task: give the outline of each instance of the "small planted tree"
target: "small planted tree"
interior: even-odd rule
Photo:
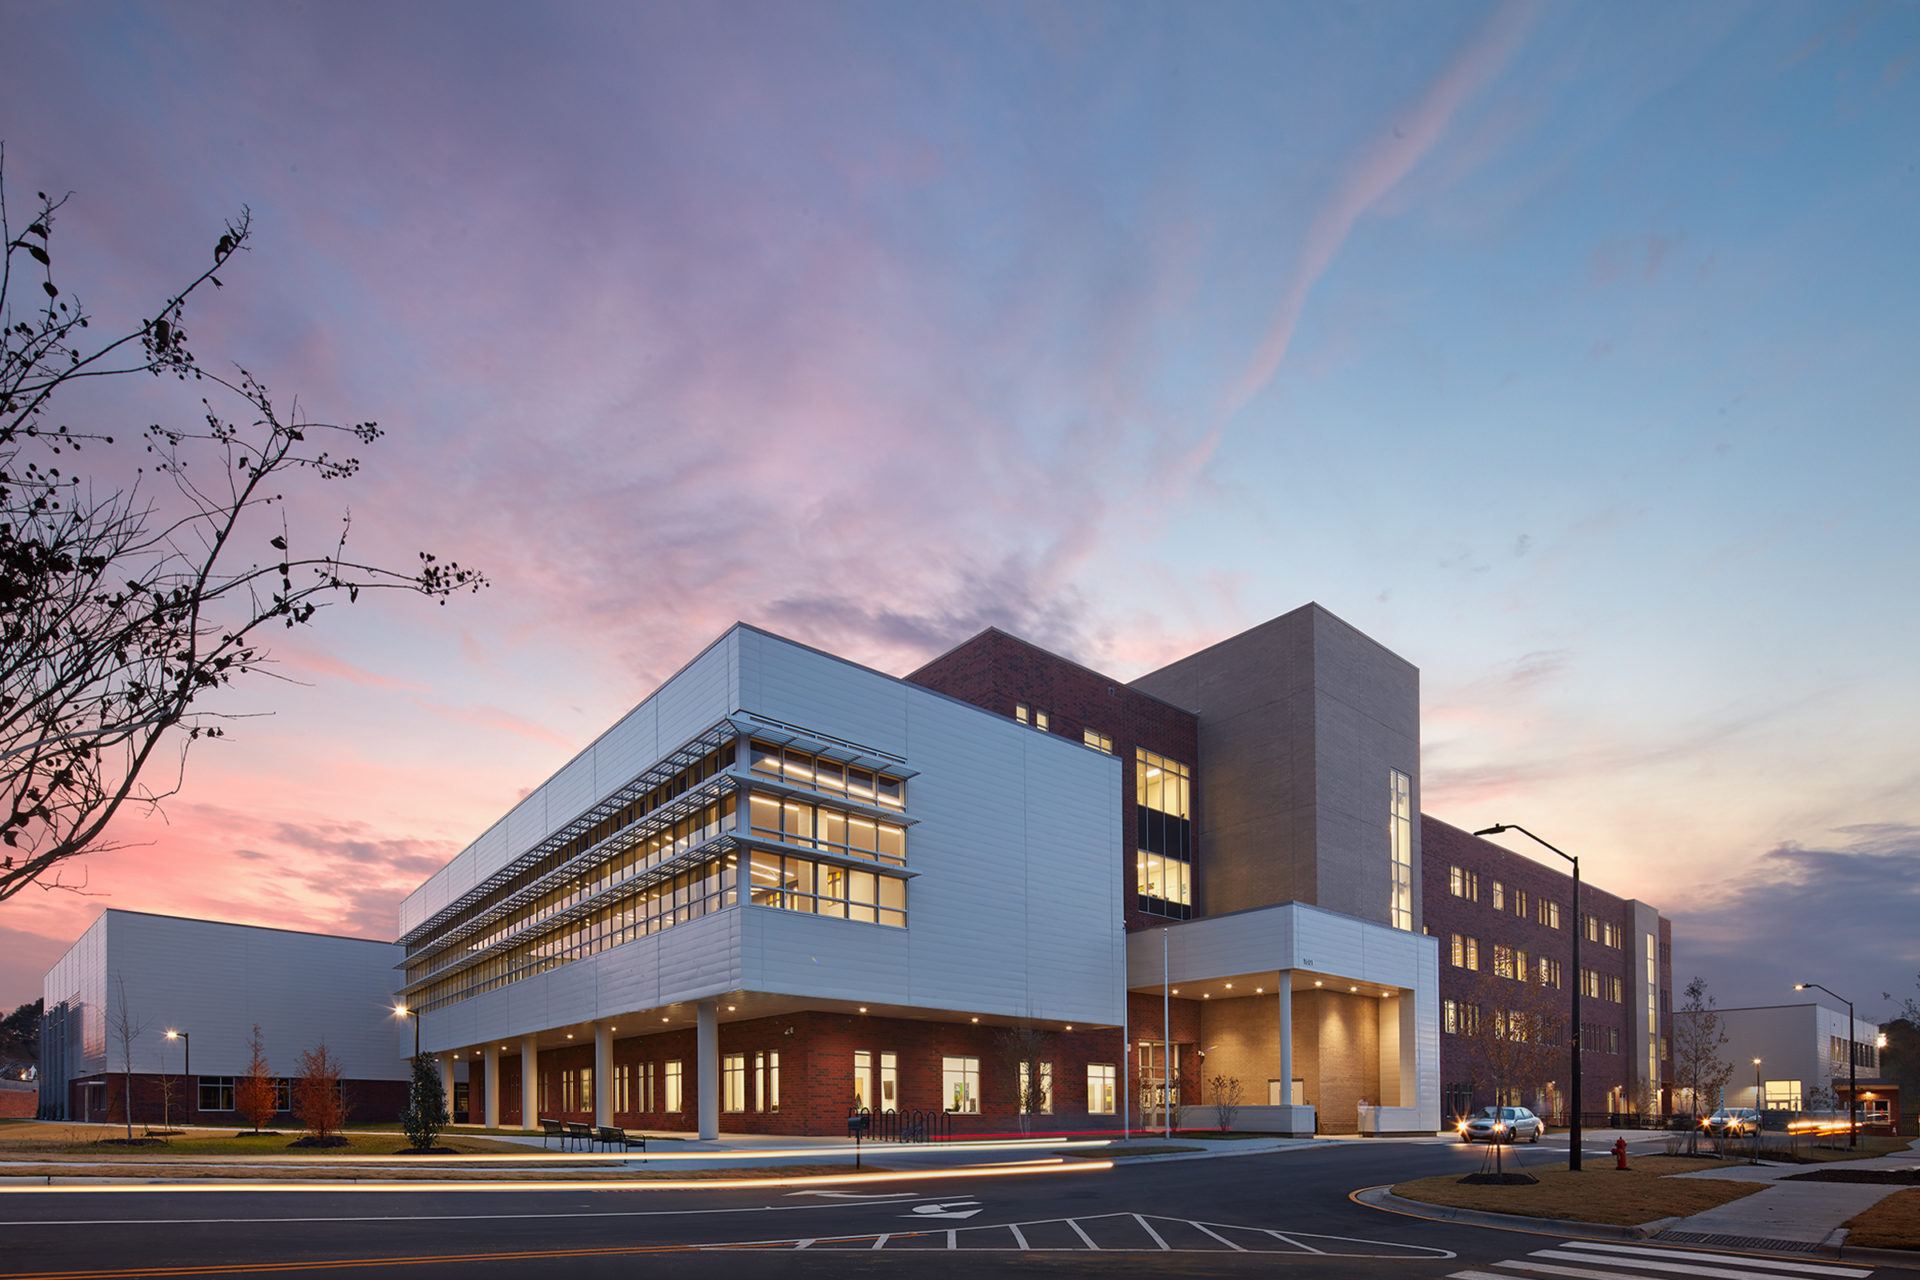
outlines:
[[[250,1060],[246,1073],[236,1082],[235,1107],[252,1126],[255,1133],[270,1125],[277,1108],[278,1088],[267,1059],[259,1025],[254,1023],[249,1040]]]
[[[422,1053],[411,1058],[411,1078],[408,1107],[401,1113],[400,1120],[404,1132],[414,1150],[423,1152],[433,1148],[439,1134],[450,1121],[445,1092],[437,1066],[432,1056]]]
[[[116,1000],[109,1014],[109,1029],[120,1050],[123,1077],[126,1129],[126,1141],[133,1142],[133,1116],[132,1059],[135,1042],[146,1028],[146,1023],[135,1016],[129,1003],[124,977],[117,981]]]
[[[345,1103],[341,1080],[341,1066],[322,1040],[318,1045],[300,1054],[293,1092],[293,1114],[307,1131],[307,1137],[300,1141],[308,1145],[342,1145],[345,1141],[340,1136],[345,1117]]]
[[[1208,1083],[1218,1127],[1222,1133],[1229,1131],[1243,1101],[1243,1089],[1239,1078],[1216,1074]]]
[[[1715,1004],[1704,980],[1696,976],[1684,989],[1684,1002],[1674,1015],[1672,1053],[1675,1089],[1686,1097],[1689,1117],[1688,1154],[1697,1153],[1701,1109],[1716,1101],[1733,1074],[1733,1064],[1723,1054],[1728,1038]]]

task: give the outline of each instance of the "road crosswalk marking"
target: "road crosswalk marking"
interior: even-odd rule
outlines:
[[[1388,1261],[1430,1261],[1454,1259],[1457,1254],[1437,1247],[1315,1234],[1124,1212],[1079,1217],[1055,1218],[924,1231],[907,1230],[867,1235],[719,1243],[699,1247],[810,1250],[900,1250],[927,1249],[1037,1253],[1045,1252],[1129,1252],[1190,1253],[1201,1252],[1360,1258]],[[1488,1280],[1516,1280],[1510,1275]]]
[[[1867,1280],[1873,1269],[1820,1262],[1748,1257],[1740,1255],[1570,1239],[1557,1246],[1535,1250],[1523,1258],[1509,1258],[1486,1265],[1505,1269],[1496,1272],[1472,1269],[1452,1273],[1448,1280],[1517,1280],[1513,1273],[1578,1280],[1677,1280],[1681,1277],[1703,1277],[1707,1280]]]

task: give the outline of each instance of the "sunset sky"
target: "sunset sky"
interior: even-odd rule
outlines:
[[[225,221],[250,207],[256,243],[188,317],[203,362],[244,365],[315,419],[383,424],[358,479],[290,491],[294,525],[324,535],[351,506],[355,546],[395,564],[426,548],[487,570],[492,589],[448,604],[368,598],[275,639],[277,674],[224,697],[229,738],[194,748],[181,795],[119,824],[127,849],[88,860],[87,895],[27,892],[0,906],[0,1008],[38,996],[43,971],[106,905],[391,939],[398,899],[737,618],[900,675],[990,623],[1124,678],[1314,599],[1422,668],[1424,810],[1464,828],[1519,822],[1581,857],[1588,880],[1674,917],[1676,979],[1705,976],[1723,1005],[1790,1002],[1794,980],[1822,981],[1876,1017],[1920,989],[1920,413],[1920,4],[1578,4],[328,3],[13,4],[0,19],[0,129],[11,218],[40,190],[73,194],[54,231],[60,281],[102,320],[130,324],[206,265]],[[64,407],[76,425],[190,421],[198,401],[156,381]]]

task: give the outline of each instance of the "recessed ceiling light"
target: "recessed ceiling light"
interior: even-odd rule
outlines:
[[[1314,985],[1316,987],[1320,987],[1324,984],[1319,980],[1315,980]]]
[[[1350,992],[1357,992],[1357,986],[1350,986]]]
[[[1256,987],[1256,993],[1259,994],[1264,992],[1264,987]]]
[[[1180,993],[1178,988],[1171,989],[1171,994],[1176,994]]]
[[[731,1004],[727,1006],[728,1011],[736,1011],[736,1006]]]
[[[1073,1030],[1073,1026],[1069,1023],[1064,1029],[1069,1032]]]
[[[574,1038],[573,1033],[568,1033],[566,1038],[570,1039]]]
[[[979,1022],[979,1018],[977,1016],[971,1018],[971,1022],[976,1024]]]
[[[610,1026],[610,1032],[617,1032],[618,1029],[617,1026]]]
[[[1229,982],[1225,984],[1225,988],[1229,990],[1233,988],[1233,984]]]
[[[868,1013],[868,1008],[865,1006],[861,1006],[858,1011],[863,1014]]]
[[[666,1023],[670,1021],[668,1017],[662,1017],[661,1020],[662,1023]]]
[[[1210,999],[1210,993],[1203,993],[1203,999]]]

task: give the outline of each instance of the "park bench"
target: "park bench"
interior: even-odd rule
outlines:
[[[543,1148],[551,1138],[559,1138],[562,1142],[563,1151],[569,1136],[563,1123],[559,1120],[544,1118],[539,1119],[543,1132]]]
[[[646,1149],[646,1139],[644,1135],[633,1134],[619,1127],[596,1126],[597,1139],[605,1150],[618,1147],[627,1151],[636,1147],[644,1153]]]
[[[597,1139],[596,1132],[594,1126],[581,1122],[565,1122],[565,1136],[572,1141],[583,1144],[583,1149],[590,1150]]]

